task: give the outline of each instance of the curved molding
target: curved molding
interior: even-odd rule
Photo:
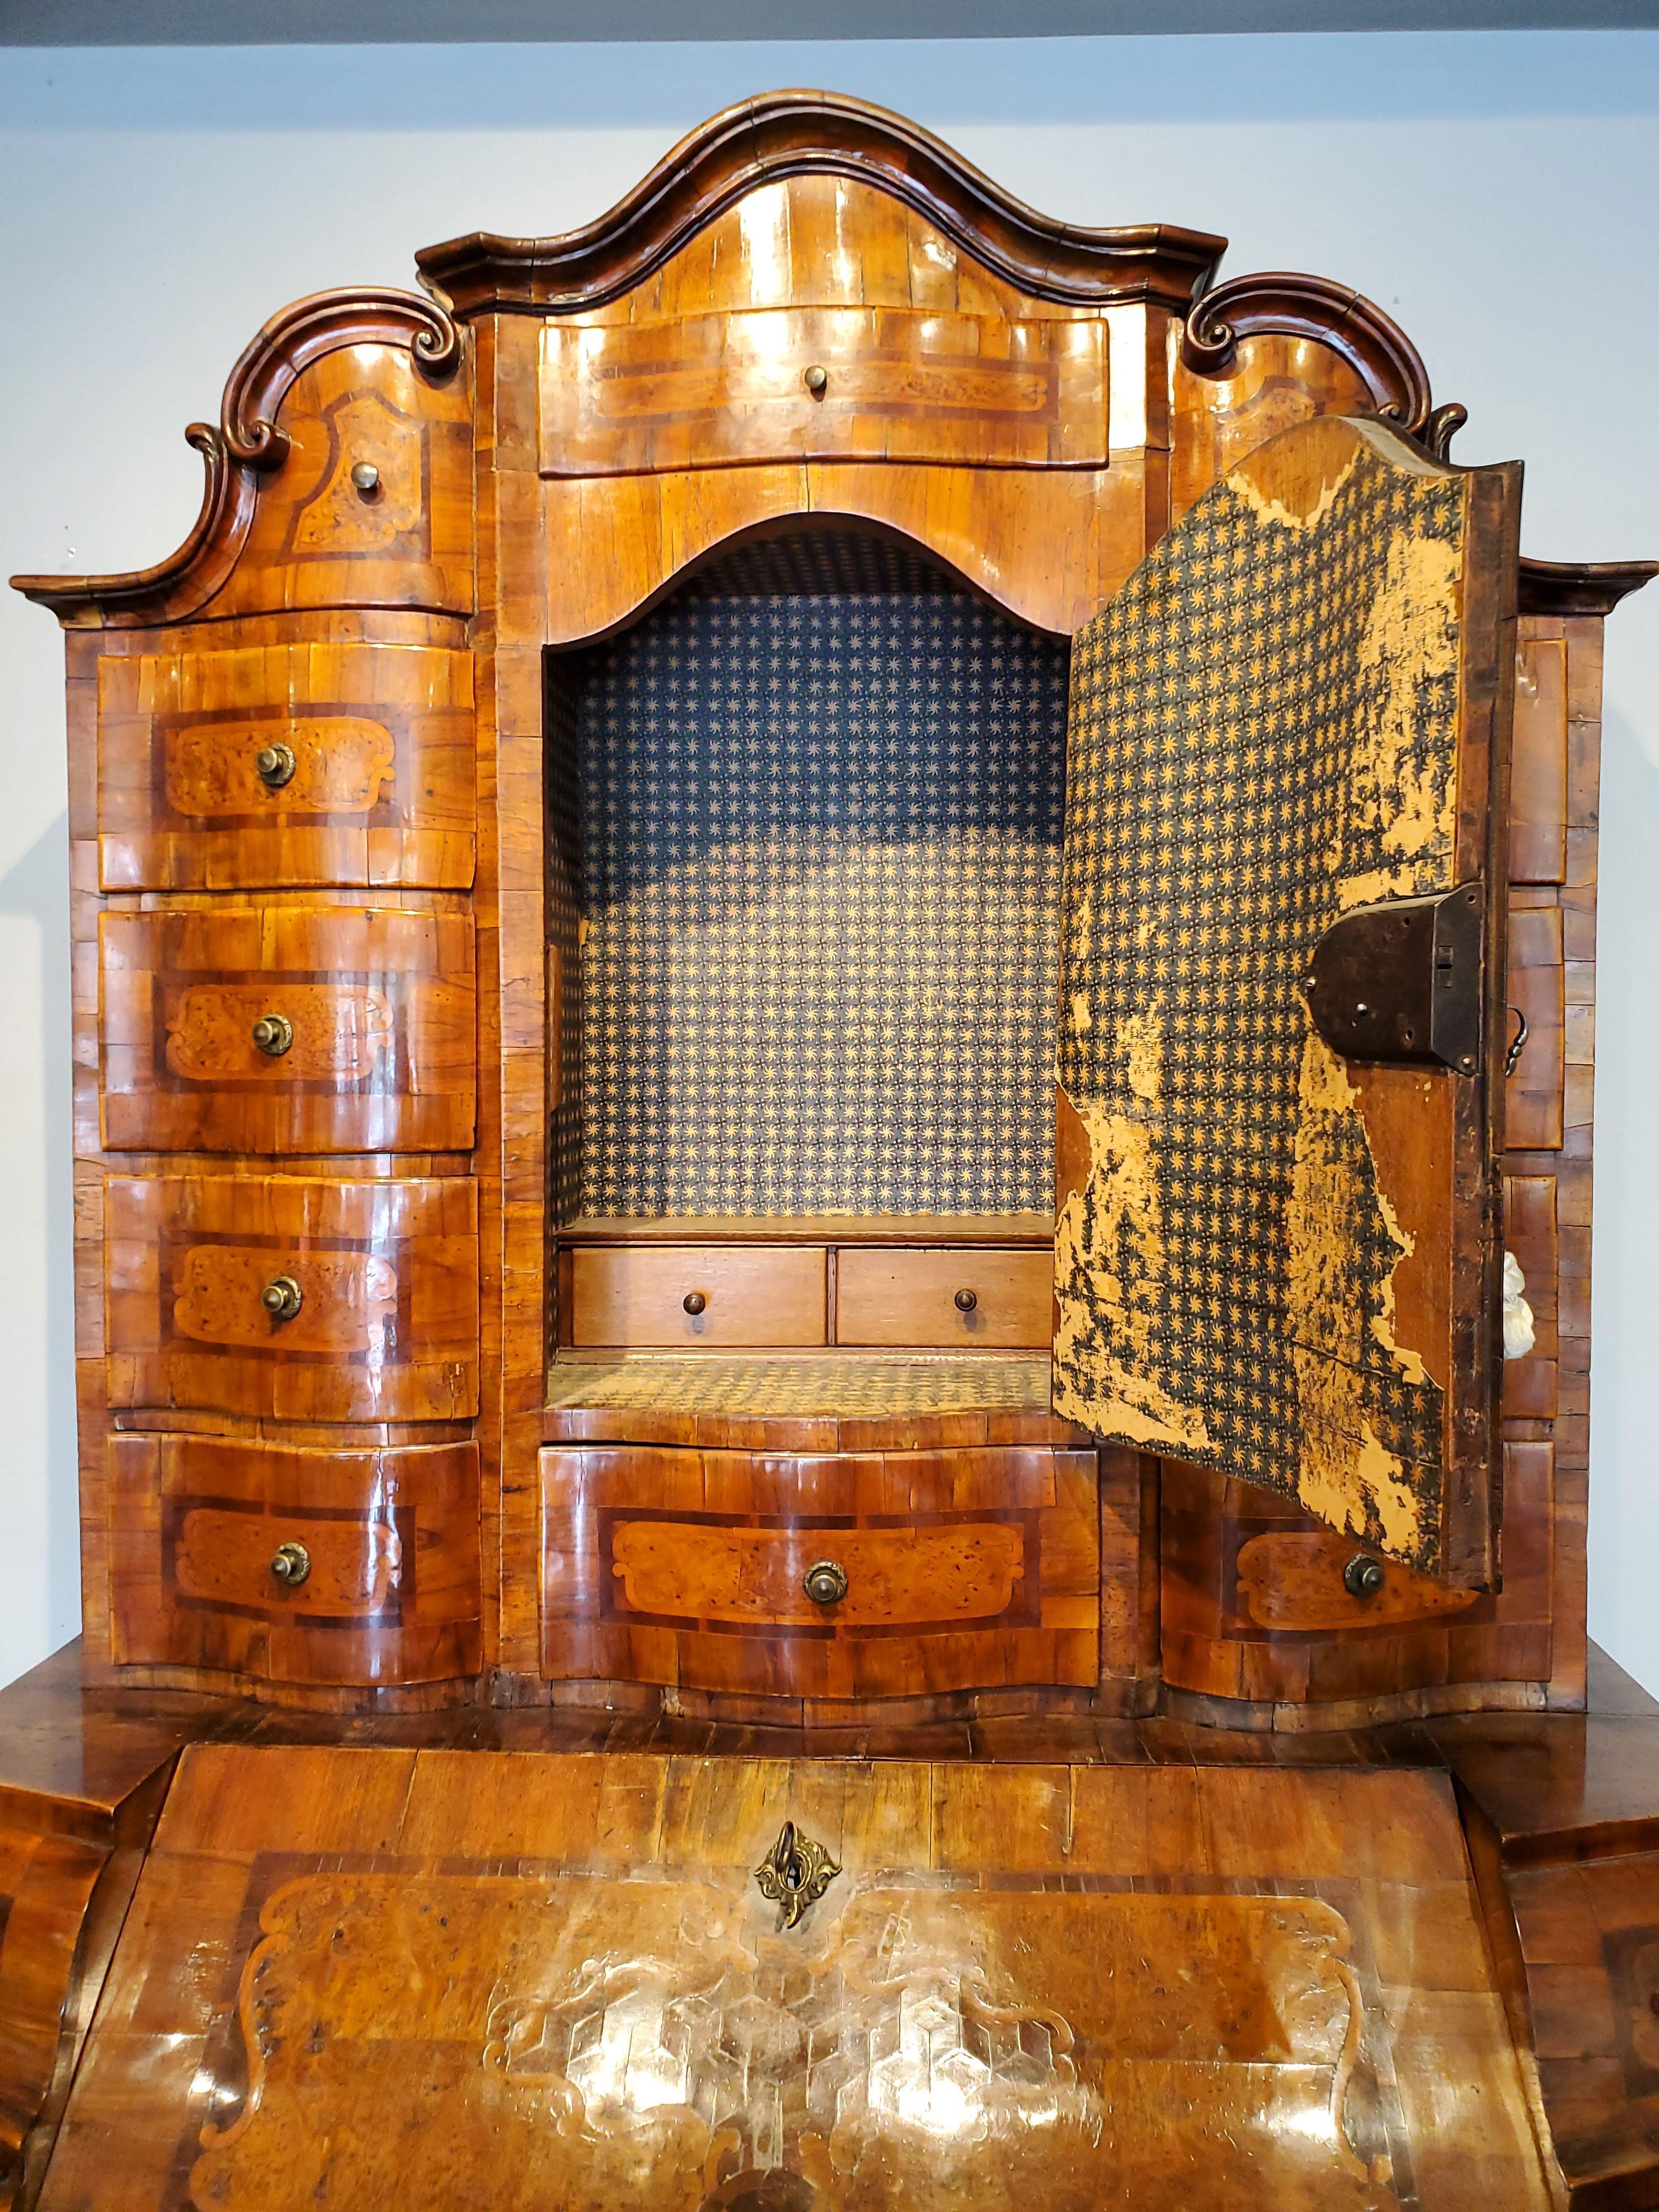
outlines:
[[[1593,563],[1550,562],[1522,556],[1519,564],[1519,612],[1547,617],[1608,616],[1625,596],[1641,589],[1659,573],[1659,561]]]
[[[828,173],[863,179],[902,201],[976,259],[1027,295],[1066,304],[1158,300],[1183,314],[1224,251],[1225,239],[1168,225],[1082,229],[1035,212],[1002,190],[942,142],[898,116],[853,98],[799,89],[769,94],[732,106],[692,132],[606,215],[583,228],[550,239],[513,239],[480,232],[422,250],[416,258],[422,278],[462,318],[494,311],[550,313],[599,306],[629,290],[742,198],[764,185],[799,174]]]
[[[1283,335],[1321,342],[1345,358],[1367,384],[1379,416],[1416,436],[1430,424],[1432,404],[1427,369],[1408,337],[1381,309],[1351,288],[1295,272],[1271,271],[1239,276],[1202,295],[1187,318],[1182,358],[1189,370],[1209,378],[1225,377],[1234,367],[1238,340],[1261,334]]]
[[[454,373],[462,357],[462,331],[452,317],[430,298],[395,289],[349,288],[318,294],[288,307],[265,324],[237,361],[226,384],[218,426],[196,422],[186,427],[185,440],[204,456],[206,475],[202,507],[189,536],[173,555],[146,569],[97,575],[15,575],[11,586],[57,612],[67,627],[133,626],[181,618],[198,611],[224,584],[246,538],[257,496],[257,477],[281,466],[289,443],[276,421],[283,400],[302,370],[330,351],[360,343],[406,344],[422,371],[438,380]]]

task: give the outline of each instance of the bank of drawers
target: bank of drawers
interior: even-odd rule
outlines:
[[[834,1344],[858,1347],[1042,1348],[1051,1335],[1052,1255],[1047,1249],[653,1244],[579,1246],[569,1255],[570,1343],[576,1347],[809,1347]]]
[[[623,1444],[553,1445],[542,1452],[543,1668],[550,1678],[594,1677],[763,1695],[857,1699],[1018,1685],[1094,1686],[1098,1673],[1100,1549],[1095,1453],[1053,1444],[872,1452],[696,1450]]]

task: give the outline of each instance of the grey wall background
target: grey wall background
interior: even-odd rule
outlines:
[[[1304,269],[1356,284],[1401,320],[1428,360],[1437,395],[1471,407],[1458,459],[1526,460],[1525,550],[1568,560],[1659,555],[1659,325],[1651,218],[1659,199],[1659,33],[1626,31],[623,46],[17,49],[0,52],[0,285],[9,325],[0,361],[0,571],[137,568],[172,550],[196,515],[201,465],[181,441],[185,421],[215,416],[225,373],[257,325],[288,299],[338,283],[410,283],[415,247],[470,228],[556,232],[597,216],[697,120],[734,98],[784,84],[823,84],[893,106],[939,132],[1029,203],[1083,223],[1164,219],[1230,234],[1225,274],[1264,266]],[[70,1242],[67,903],[61,646],[53,619],[8,593],[0,599],[0,1156],[9,1186],[0,1210],[0,1547],[7,1568],[0,1680],[10,1679],[76,1632],[77,1608]],[[1659,1169],[1652,1106],[1659,1074],[1659,585],[1610,623],[1604,777],[1591,1549],[1591,1632],[1653,1689],[1659,1689],[1659,1534],[1651,1473],[1659,1407],[1655,1325]]]

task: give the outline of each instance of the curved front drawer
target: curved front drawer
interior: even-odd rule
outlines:
[[[465,916],[368,908],[266,903],[213,911],[106,913],[100,917],[102,1141],[107,1149],[308,1152],[470,1149],[475,1134],[476,1045],[472,924]],[[276,1024],[275,1050],[261,1048],[261,1027]]]
[[[185,1665],[312,1685],[415,1682],[471,1674],[479,1665],[478,1457],[476,1443],[331,1451],[200,1437],[131,1433],[110,1438],[114,1654],[118,1663]],[[300,1556],[304,1577],[291,1583],[272,1571]]]
[[[306,1177],[112,1177],[106,1188],[106,1301],[110,1402],[116,1407],[191,1407],[297,1420],[447,1420],[471,1417],[478,1408],[478,1296],[476,1186],[468,1179],[339,1182]]]
[[[233,890],[333,885],[471,886],[475,866],[475,763],[471,654],[428,647],[330,641],[101,659],[99,663],[99,848],[103,890]]]
[[[854,1700],[1015,1686],[1094,1686],[1099,1671],[1100,1550],[1097,1470],[1093,1451],[1063,1448],[981,1446],[897,1452],[750,1452],[616,1445],[550,1446],[541,1453],[543,1674],[552,1679],[609,1678],[748,1695]]]

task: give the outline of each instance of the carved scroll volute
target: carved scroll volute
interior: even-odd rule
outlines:
[[[1266,334],[1308,339],[1328,347],[1352,368],[1368,388],[1377,416],[1416,438],[1439,437],[1434,450],[1443,459],[1445,443],[1467,415],[1455,406],[1433,410],[1427,370],[1410,340],[1383,311],[1356,291],[1321,278],[1293,272],[1273,271],[1241,276],[1203,295],[1188,316],[1182,341],[1182,362],[1194,374],[1218,380],[1233,373],[1240,340]]]

